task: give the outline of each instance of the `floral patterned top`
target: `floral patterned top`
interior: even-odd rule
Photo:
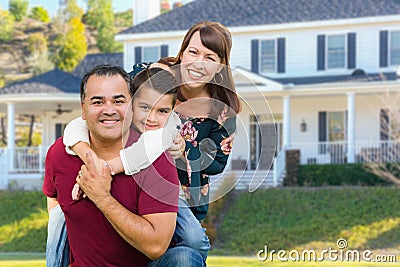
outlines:
[[[236,118],[222,118],[222,114],[218,120],[210,118],[188,118],[179,114],[181,119],[182,125],[180,132],[186,142],[185,155],[189,164],[176,161],[178,170],[179,179],[187,200],[196,217],[200,220],[204,218],[208,210],[209,190],[209,175],[214,175],[222,173],[227,163],[228,158],[232,148],[234,134],[236,127]]]

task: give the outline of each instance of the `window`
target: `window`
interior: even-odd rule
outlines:
[[[341,68],[345,68],[346,53],[345,44],[346,40],[345,35],[330,35],[332,36],[327,36],[327,69]]]
[[[341,141],[345,141],[346,137],[345,124],[346,126],[345,116],[345,112],[341,111],[342,112],[327,112],[327,127],[328,125],[327,134],[328,132],[327,140],[333,142]]]
[[[400,31],[394,31],[390,33],[390,65],[400,65]]]
[[[324,112],[319,112],[319,143],[318,154],[328,156],[330,163],[335,164],[344,163],[346,162],[347,148],[346,144],[342,141],[346,141],[347,137],[346,131],[347,119],[347,111],[334,111],[328,112],[322,111]]]
[[[263,40],[259,43],[261,44],[261,48],[260,52],[261,56],[261,63],[260,61],[261,66],[260,67],[261,73],[275,72],[276,70],[276,44],[275,40]]]
[[[386,109],[381,109],[380,112],[380,139],[383,141],[393,140],[394,141],[399,141],[400,139],[400,120],[398,119],[400,114],[400,110]]]
[[[154,46],[152,47],[143,47],[143,56],[142,58],[144,62],[157,62],[160,58],[160,47],[158,46]]]

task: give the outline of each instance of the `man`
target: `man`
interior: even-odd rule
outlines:
[[[173,161],[163,154],[148,168],[131,177],[123,174],[117,174],[112,178],[108,167],[104,165],[101,174],[97,171],[91,154],[87,154],[87,166],[82,166],[83,162],[77,157],[66,154],[62,139],[58,139],[49,150],[46,159],[46,170],[43,191],[48,198],[48,211],[59,204],[65,215],[70,249],[70,266],[146,266],[150,260],[159,258],[168,248],[175,226],[178,195],[178,176]],[[82,118],[86,120],[89,130],[91,147],[98,156],[106,161],[118,156],[122,148],[135,142],[140,135],[130,127],[132,120],[132,110],[130,104],[132,100],[132,94],[129,76],[121,67],[102,65],[96,67],[84,76],[81,85]],[[88,197],[76,201],[72,200],[71,191],[77,181]],[[81,169],[78,179],[75,177]],[[147,184],[148,188],[142,186]]]

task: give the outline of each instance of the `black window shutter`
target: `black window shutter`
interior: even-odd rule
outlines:
[[[285,38],[278,38],[278,57],[277,55],[278,61],[277,72],[280,73],[285,73]]]
[[[381,141],[385,141],[389,140],[389,115],[387,110],[385,109],[381,109],[380,112],[380,139]]]
[[[55,135],[56,139],[57,139],[63,135],[63,125],[60,123],[56,123],[55,126]]]
[[[388,31],[380,31],[380,51],[379,55],[380,61],[380,67],[387,67],[388,65]]]
[[[347,62],[347,67],[348,69],[352,69],[356,68],[356,33],[348,33],[348,42],[347,47],[348,45],[348,52],[347,50],[348,55]]]
[[[323,111],[322,111],[318,113],[318,138],[319,142],[326,142],[327,140],[327,112]],[[326,154],[326,144],[320,144],[319,147],[319,154]]]
[[[138,63],[142,62],[142,47],[138,46],[139,47],[135,47],[135,64]]]
[[[253,39],[255,40],[251,40],[251,71],[255,73],[259,73],[259,40],[257,39]]]
[[[325,35],[318,35],[317,40],[317,70],[325,70]]]
[[[168,45],[161,45],[161,58],[167,57],[168,55]]]

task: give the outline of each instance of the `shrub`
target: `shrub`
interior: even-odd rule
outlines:
[[[28,45],[27,50],[28,48],[29,53],[39,52],[39,53],[48,51],[47,50],[47,41],[44,35],[40,33],[34,33],[29,36],[27,41]]]
[[[377,176],[369,172],[364,168],[363,164],[356,163],[354,164],[330,164],[318,165],[314,164],[310,165],[300,165],[298,181],[298,186],[322,186],[331,185],[335,186],[346,185],[358,185],[365,186],[386,185],[390,184]]]
[[[14,28],[14,19],[12,15],[8,12],[0,9],[0,23],[1,27],[0,36],[0,41],[9,41],[13,38]]]
[[[29,1],[25,0],[10,0],[9,5],[9,10],[10,12],[14,17],[16,21],[22,21],[23,18],[26,17],[29,5]]]
[[[50,22],[50,18],[47,10],[40,6],[35,6],[37,7],[32,7],[30,13],[30,18],[47,23]]]

